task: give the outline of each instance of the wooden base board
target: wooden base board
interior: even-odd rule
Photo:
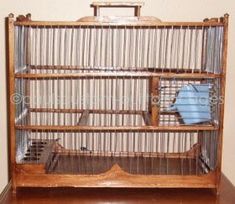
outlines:
[[[46,174],[42,172],[40,173],[33,173],[33,170],[29,168],[23,170],[17,169],[16,178],[16,187],[87,187],[118,188],[180,188],[216,188],[216,172],[212,172],[205,175],[199,176],[185,176],[163,175],[133,175],[125,172],[116,164],[107,172],[97,175],[74,175]]]

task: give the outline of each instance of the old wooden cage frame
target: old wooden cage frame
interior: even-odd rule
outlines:
[[[177,97],[177,93],[184,87],[197,89],[193,86],[208,85],[209,93],[224,100],[226,67],[228,24],[228,14],[220,18],[206,19],[202,22],[163,22],[156,18],[140,16],[141,3],[98,3],[92,4],[95,10],[95,17],[85,17],[74,22],[31,21],[31,15],[20,16],[15,20],[12,13],[7,19],[9,90],[10,156],[13,188],[22,187],[151,187],[213,188],[218,189],[220,184],[222,150],[224,103],[218,101],[209,107],[211,121],[187,124],[183,122],[185,116],[168,109],[174,101],[167,97]],[[135,17],[108,17],[100,16],[100,7],[134,7]],[[71,100],[68,104],[45,104],[50,100],[54,101],[60,96],[64,102]],[[122,97],[130,99],[127,103]],[[39,99],[46,100],[39,103]]]

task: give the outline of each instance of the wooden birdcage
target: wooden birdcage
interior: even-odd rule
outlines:
[[[156,18],[140,16],[141,3],[92,3],[96,16],[83,18],[73,22],[31,21],[31,14],[15,18],[11,13],[7,19],[8,37],[9,105],[10,121],[10,139],[11,169],[14,189],[18,187],[141,187],[151,188],[155,187],[212,188],[218,189],[220,181],[223,122],[227,45],[228,14],[220,18],[207,19],[202,22],[163,22]],[[135,17],[115,17],[101,16],[99,10],[103,7],[134,7]]]

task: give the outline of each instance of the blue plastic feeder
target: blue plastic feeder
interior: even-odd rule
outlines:
[[[182,86],[177,95],[174,104],[171,105],[170,110],[173,111],[177,111],[180,115],[182,119],[185,124],[193,124],[212,121],[211,120],[210,95],[209,92],[210,92],[211,84],[187,84],[189,85]]]

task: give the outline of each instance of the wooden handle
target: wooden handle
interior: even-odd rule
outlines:
[[[116,7],[119,8],[125,8],[127,7],[134,8],[134,13],[135,11],[134,15],[137,17],[141,16],[140,15],[140,11],[141,7],[145,4],[141,2],[94,2],[90,5],[93,7],[94,7],[94,16],[100,16],[100,9],[101,7],[106,8]]]

